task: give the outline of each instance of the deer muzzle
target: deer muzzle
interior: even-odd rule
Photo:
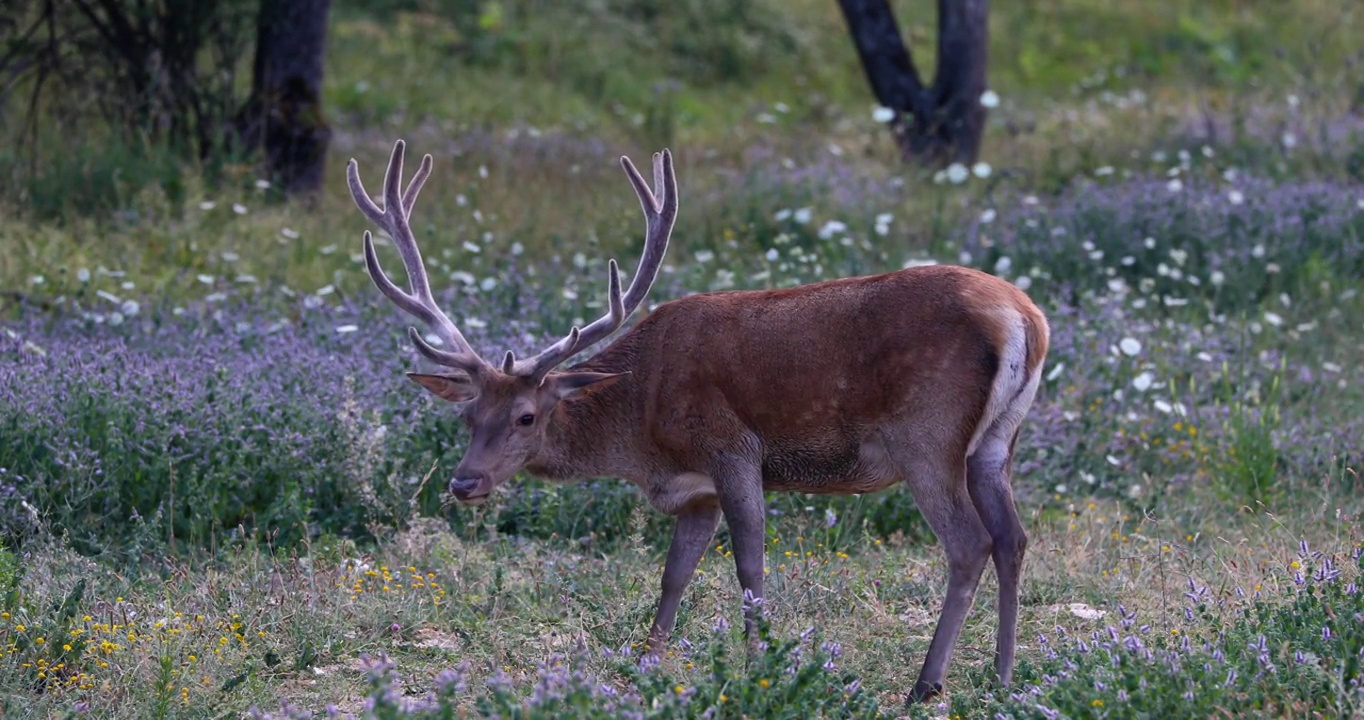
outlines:
[[[457,476],[449,482],[449,491],[459,502],[467,504],[477,504],[485,501],[492,488],[492,484],[489,477],[485,475],[474,475],[470,476]]]

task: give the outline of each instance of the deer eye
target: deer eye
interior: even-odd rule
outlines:
[[[518,425],[525,427],[533,425],[535,418],[533,414],[524,414],[518,418]]]

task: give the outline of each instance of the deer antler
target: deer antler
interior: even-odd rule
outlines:
[[[645,298],[655,280],[665,254],[678,209],[676,181],[670,151],[666,149],[653,155],[654,186],[652,190],[627,156],[620,160],[636,192],[646,219],[646,235],[640,263],[628,289],[622,295],[618,264],[614,259],[609,261],[608,312],[582,329],[573,326],[565,337],[531,358],[517,360],[509,350],[503,362],[503,372],[540,379],[568,359],[581,347],[587,347],[618,330]]]
[[[402,290],[385,274],[379,263],[370,231],[366,230],[363,235],[364,255],[369,275],[380,291],[401,309],[424,322],[449,350],[439,350],[427,343],[414,327],[409,327],[409,335],[415,347],[426,357],[439,364],[461,370],[473,377],[490,367],[473,349],[456,326],[434,301],[423,261],[409,224],[411,210],[432,169],[432,155],[426,154],[405,192],[401,188],[405,142],[400,139],[395,143],[385,176],[383,193],[384,209],[380,209],[366,192],[359,177],[357,161],[351,158],[347,167],[347,178],[352,197],[363,214],[389,234],[402,259],[411,289],[410,293]]]

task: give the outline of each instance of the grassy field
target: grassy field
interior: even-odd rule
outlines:
[[[992,6],[991,85],[1003,100],[991,114],[983,166],[960,182],[898,164],[833,2],[720,2],[489,3],[337,2],[325,100],[335,133],[326,188],[313,204],[281,202],[247,165],[213,173],[85,122],[41,124],[36,136],[1,127],[0,350],[0,709],[5,717],[578,717],[1364,717],[1363,485],[1359,478],[1364,425],[1364,87],[1357,74],[1364,13],[1350,4],[1320,1],[1175,3],[1043,0]],[[1021,435],[1015,484],[1029,536],[1016,684],[1005,693],[989,685],[995,621],[993,573],[987,571],[939,703],[903,708],[938,612],[945,576],[942,553],[904,490],[847,498],[769,496],[766,653],[743,663],[739,592],[723,526],[684,601],[673,651],[656,667],[639,667],[671,524],[611,477],[563,487],[520,478],[481,509],[449,507],[441,495],[466,439],[455,417],[401,377],[414,364],[401,319],[369,284],[359,256],[363,220],[345,192],[343,164],[354,156],[373,190],[394,138],[437,161],[413,219],[442,302],[480,351],[527,350],[601,310],[608,257],[632,269],[642,237],[637,206],[615,159],[673,148],[682,211],[652,303],[711,289],[777,287],[934,261],[974,265],[1016,282],[1048,313],[1054,335],[1043,388]],[[919,64],[931,70],[932,2],[894,3]]]

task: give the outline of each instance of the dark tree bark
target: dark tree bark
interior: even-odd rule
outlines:
[[[253,74],[252,95],[237,119],[238,133],[248,150],[263,146],[268,170],[273,182],[286,194],[308,193],[321,188],[327,148],[332,134],[322,110],[321,96],[330,0],[261,0]]]
[[[932,87],[925,87],[905,45],[888,0],[838,0],[877,102],[897,113],[891,125],[904,158],[939,168],[953,162],[972,164],[978,158],[987,110],[979,101],[986,88],[988,25],[988,0],[938,0],[938,27],[937,68]]]

